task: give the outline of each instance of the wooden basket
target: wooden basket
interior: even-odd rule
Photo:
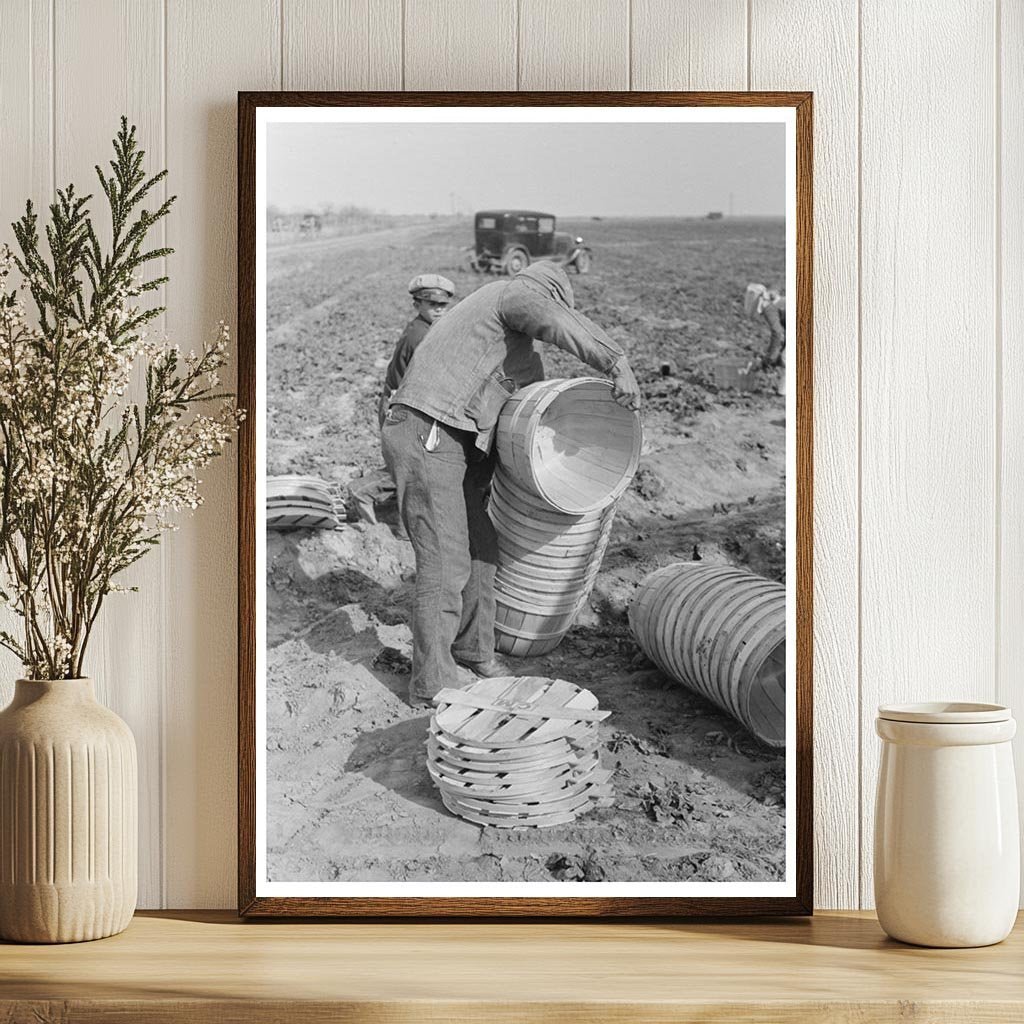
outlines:
[[[609,506],[628,486],[638,466],[643,434],[638,414],[615,403],[611,382],[594,378],[545,380],[521,389],[507,401],[500,416],[496,438],[499,460],[506,473],[515,478],[521,488],[542,499],[551,510],[573,514],[592,512]]]
[[[786,745],[786,594],[784,585],[731,566],[707,566],[700,563],[677,563],[656,571],[643,580],[628,614],[631,630],[647,656],[669,675],[698,692],[741,721],[761,741],[776,748]]]
[[[611,773],[600,768],[598,723],[610,714],[599,710],[596,696],[565,681],[536,677],[505,677],[481,680],[465,690],[445,689],[433,698],[438,707],[432,718],[427,746],[427,769],[447,808],[459,816],[482,825],[504,828],[543,827],[569,822],[597,807],[612,803]]]
[[[278,530],[305,529],[335,529],[338,525],[336,503],[326,482],[313,477],[293,476],[267,477],[266,486],[266,523],[268,528]]]
[[[498,536],[499,563],[495,579],[496,616],[495,620],[496,646],[501,652],[522,658],[546,653],[559,643],[585,603],[594,584],[611,533],[615,506],[579,515],[551,512],[538,497],[523,488],[500,467],[495,475],[489,511]]]

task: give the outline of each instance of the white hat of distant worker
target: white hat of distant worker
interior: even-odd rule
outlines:
[[[452,281],[441,275],[430,273],[416,275],[408,284],[408,292],[418,299],[426,299],[441,301],[453,298],[455,291],[455,286]]]

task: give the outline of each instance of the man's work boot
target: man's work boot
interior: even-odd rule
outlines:
[[[489,678],[516,676],[516,672],[505,660],[498,655],[494,655],[491,659],[483,662],[470,662],[455,658],[456,663],[468,669],[478,677]]]

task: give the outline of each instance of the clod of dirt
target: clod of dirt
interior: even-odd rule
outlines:
[[[648,781],[647,786],[636,792],[640,799],[641,808],[645,811],[649,819],[661,825],[687,824],[707,819],[707,812],[714,813],[715,809],[704,785],[700,783],[682,786],[676,782],[666,784],[658,776]]]
[[[558,881],[580,881],[595,882],[604,881],[606,876],[605,870],[595,858],[594,853],[589,853],[585,856],[554,853],[547,858],[546,866],[550,874]]]
[[[721,855],[712,855],[704,862],[703,869],[704,877],[710,881],[723,881],[733,877],[736,873],[735,863],[729,858]]]
[[[708,391],[704,379],[694,374],[684,378],[676,375],[676,368],[670,364],[668,373],[663,372],[663,363],[653,366],[642,366],[637,368],[637,375],[644,399],[645,410],[668,413],[674,428],[673,432],[681,432],[682,424],[691,422],[695,416],[709,408]]]
[[[776,807],[785,808],[786,798],[786,788],[785,767],[783,761],[769,766],[752,778],[749,785],[749,790],[752,797],[768,807]]]
[[[629,733],[617,732],[606,745],[607,749],[614,754],[630,748],[642,754],[667,757],[669,752],[663,744],[645,740]]]
[[[665,490],[665,485],[654,470],[648,465],[641,462],[633,479],[631,487],[645,500],[653,500],[661,496]]]
[[[385,647],[373,658],[372,666],[384,672],[393,674],[406,675],[411,673],[411,659],[399,650],[389,647]]]

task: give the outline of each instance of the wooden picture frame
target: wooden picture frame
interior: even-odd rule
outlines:
[[[812,782],[812,376],[812,94],[805,92],[645,92],[423,93],[240,92],[238,104],[238,402],[248,412],[239,437],[238,512],[239,545],[238,706],[238,912],[245,917],[321,916],[341,917],[524,918],[548,917],[627,918],[812,914],[813,901]],[[794,188],[789,207],[796,247],[790,258],[790,288],[795,282],[796,320],[788,335],[796,357],[791,360],[788,432],[795,430],[795,526],[795,618],[795,687],[790,673],[787,684],[795,696],[788,766],[796,805],[787,821],[791,830],[785,895],[733,896],[724,881],[721,895],[600,895],[564,895],[561,887],[550,895],[475,895],[407,896],[399,892],[370,895],[267,894],[258,875],[258,770],[257,589],[265,584],[257,575],[257,364],[257,222],[266,212],[257,205],[258,181],[257,125],[262,110],[302,107],[314,111],[351,108],[407,109],[428,108],[622,108],[700,109],[713,108],[783,110],[795,135],[789,179]]]

